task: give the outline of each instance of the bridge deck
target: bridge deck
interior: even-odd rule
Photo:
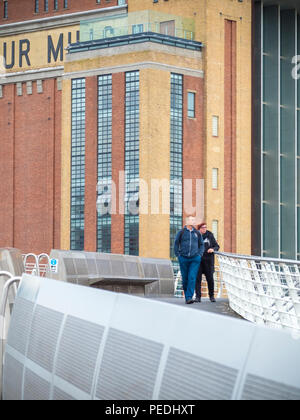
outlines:
[[[208,298],[202,298],[202,303],[195,303],[190,305],[186,305],[184,298],[176,298],[178,297],[170,298],[157,297],[153,299],[163,302],[177,305],[184,306],[191,309],[198,310],[202,310],[217,314],[222,315],[233,317],[240,319],[244,319],[236,313],[229,307],[229,303],[228,299],[223,298],[217,299],[217,303],[211,303]]]

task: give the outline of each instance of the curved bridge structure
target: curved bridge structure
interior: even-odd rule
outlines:
[[[300,342],[287,333],[257,326],[243,321],[142,298],[95,289],[24,274],[19,287],[8,336],[4,361],[3,388],[3,400],[91,399],[95,400],[158,399],[162,400],[245,399],[300,399]]]

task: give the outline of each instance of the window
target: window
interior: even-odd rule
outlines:
[[[218,220],[213,220],[212,223],[212,232],[215,237],[216,240],[218,240]]]
[[[65,9],[68,8],[68,0],[64,0],[63,5],[63,6]]]
[[[85,79],[72,79],[72,105],[71,122],[72,126],[71,133],[71,225],[70,234],[71,232],[70,244],[72,250],[84,250],[84,221],[85,199],[85,113],[86,109],[85,104]]]
[[[54,0],[54,10],[58,10],[58,0]]]
[[[188,117],[191,118],[195,118],[195,93],[192,92],[188,92]]]
[[[96,3],[99,4],[101,3],[101,0],[96,0]]]
[[[99,186],[98,191],[97,210],[98,208],[97,227],[97,252],[111,253],[111,207],[112,193],[111,189],[112,171],[112,75],[103,75],[98,77],[98,184]]]
[[[112,26],[106,26],[104,29],[104,38],[106,38],[114,35],[114,30]]]
[[[118,0],[118,5],[120,6],[121,5],[125,5],[126,4],[126,0]]]
[[[143,31],[143,24],[135,24],[137,25],[132,25],[132,34],[142,33]]]
[[[48,0],[44,0],[44,11],[47,12],[48,12],[49,8],[49,6],[48,2],[49,4]]]
[[[34,8],[35,12],[35,13],[39,13],[39,0],[35,0],[35,10]]]
[[[170,122],[171,126],[170,137],[170,177],[171,181],[170,190],[170,254],[173,261],[175,257],[173,246],[177,232],[182,228],[182,219],[183,197],[182,186],[183,164],[182,160],[183,148],[183,105],[184,101],[183,96],[183,76],[179,74],[171,73],[171,111]]]
[[[6,20],[8,17],[8,1],[4,1],[4,11],[3,16]]]
[[[217,116],[213,116],[212,121],[212,133],[213,137],[219,137],[219,117]]]
[[[218,172],[219,172],[218,168],[213,168],[212,173],[212,188],[214,189],[218,189]]]
[[[139,193],[139,109],[140,94],[139,93],[139,71],[126,72],[126,87],[125,110],[125,160],[126,182],[126,202],[125,225],[124,246],[125,254],[130,255],[139,255],[139,201],[138,199]]]

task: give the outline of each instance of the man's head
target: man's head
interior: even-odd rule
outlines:
[[[195,217],[193,216],[187,216],[186,219],[186,226],[190,226],[194,227],[195,225]]]
[[[201,223],[199,226],[198,224],[198,229],[203,236],[205,234],[207,230],[207,226],[206,222]]]

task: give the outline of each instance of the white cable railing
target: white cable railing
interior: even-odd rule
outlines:
[[[219,267],[217,266],[216,265],[214,274],[215,296],[218,298],[227,298],[227,293],[225,285],[222,279],[222,276],[220,276]],[[175,274],[174,278],[175,282],[175,297],[179,297],[180,298],[184,296],[184,294],[182,286],[182,279],[180,271],[179,271]],[[206,298],[209,294],[208,287],[206,280],[205,275],[203,275],[203,278],[201,290],[201,295]]]
[[[294,332],[300,333],[300,261],[283,260],[231,254],[217,253],[217,257],[222,280],[225,284],[231,308],[240,315],[251,322],[279,329],[285,329]]]

